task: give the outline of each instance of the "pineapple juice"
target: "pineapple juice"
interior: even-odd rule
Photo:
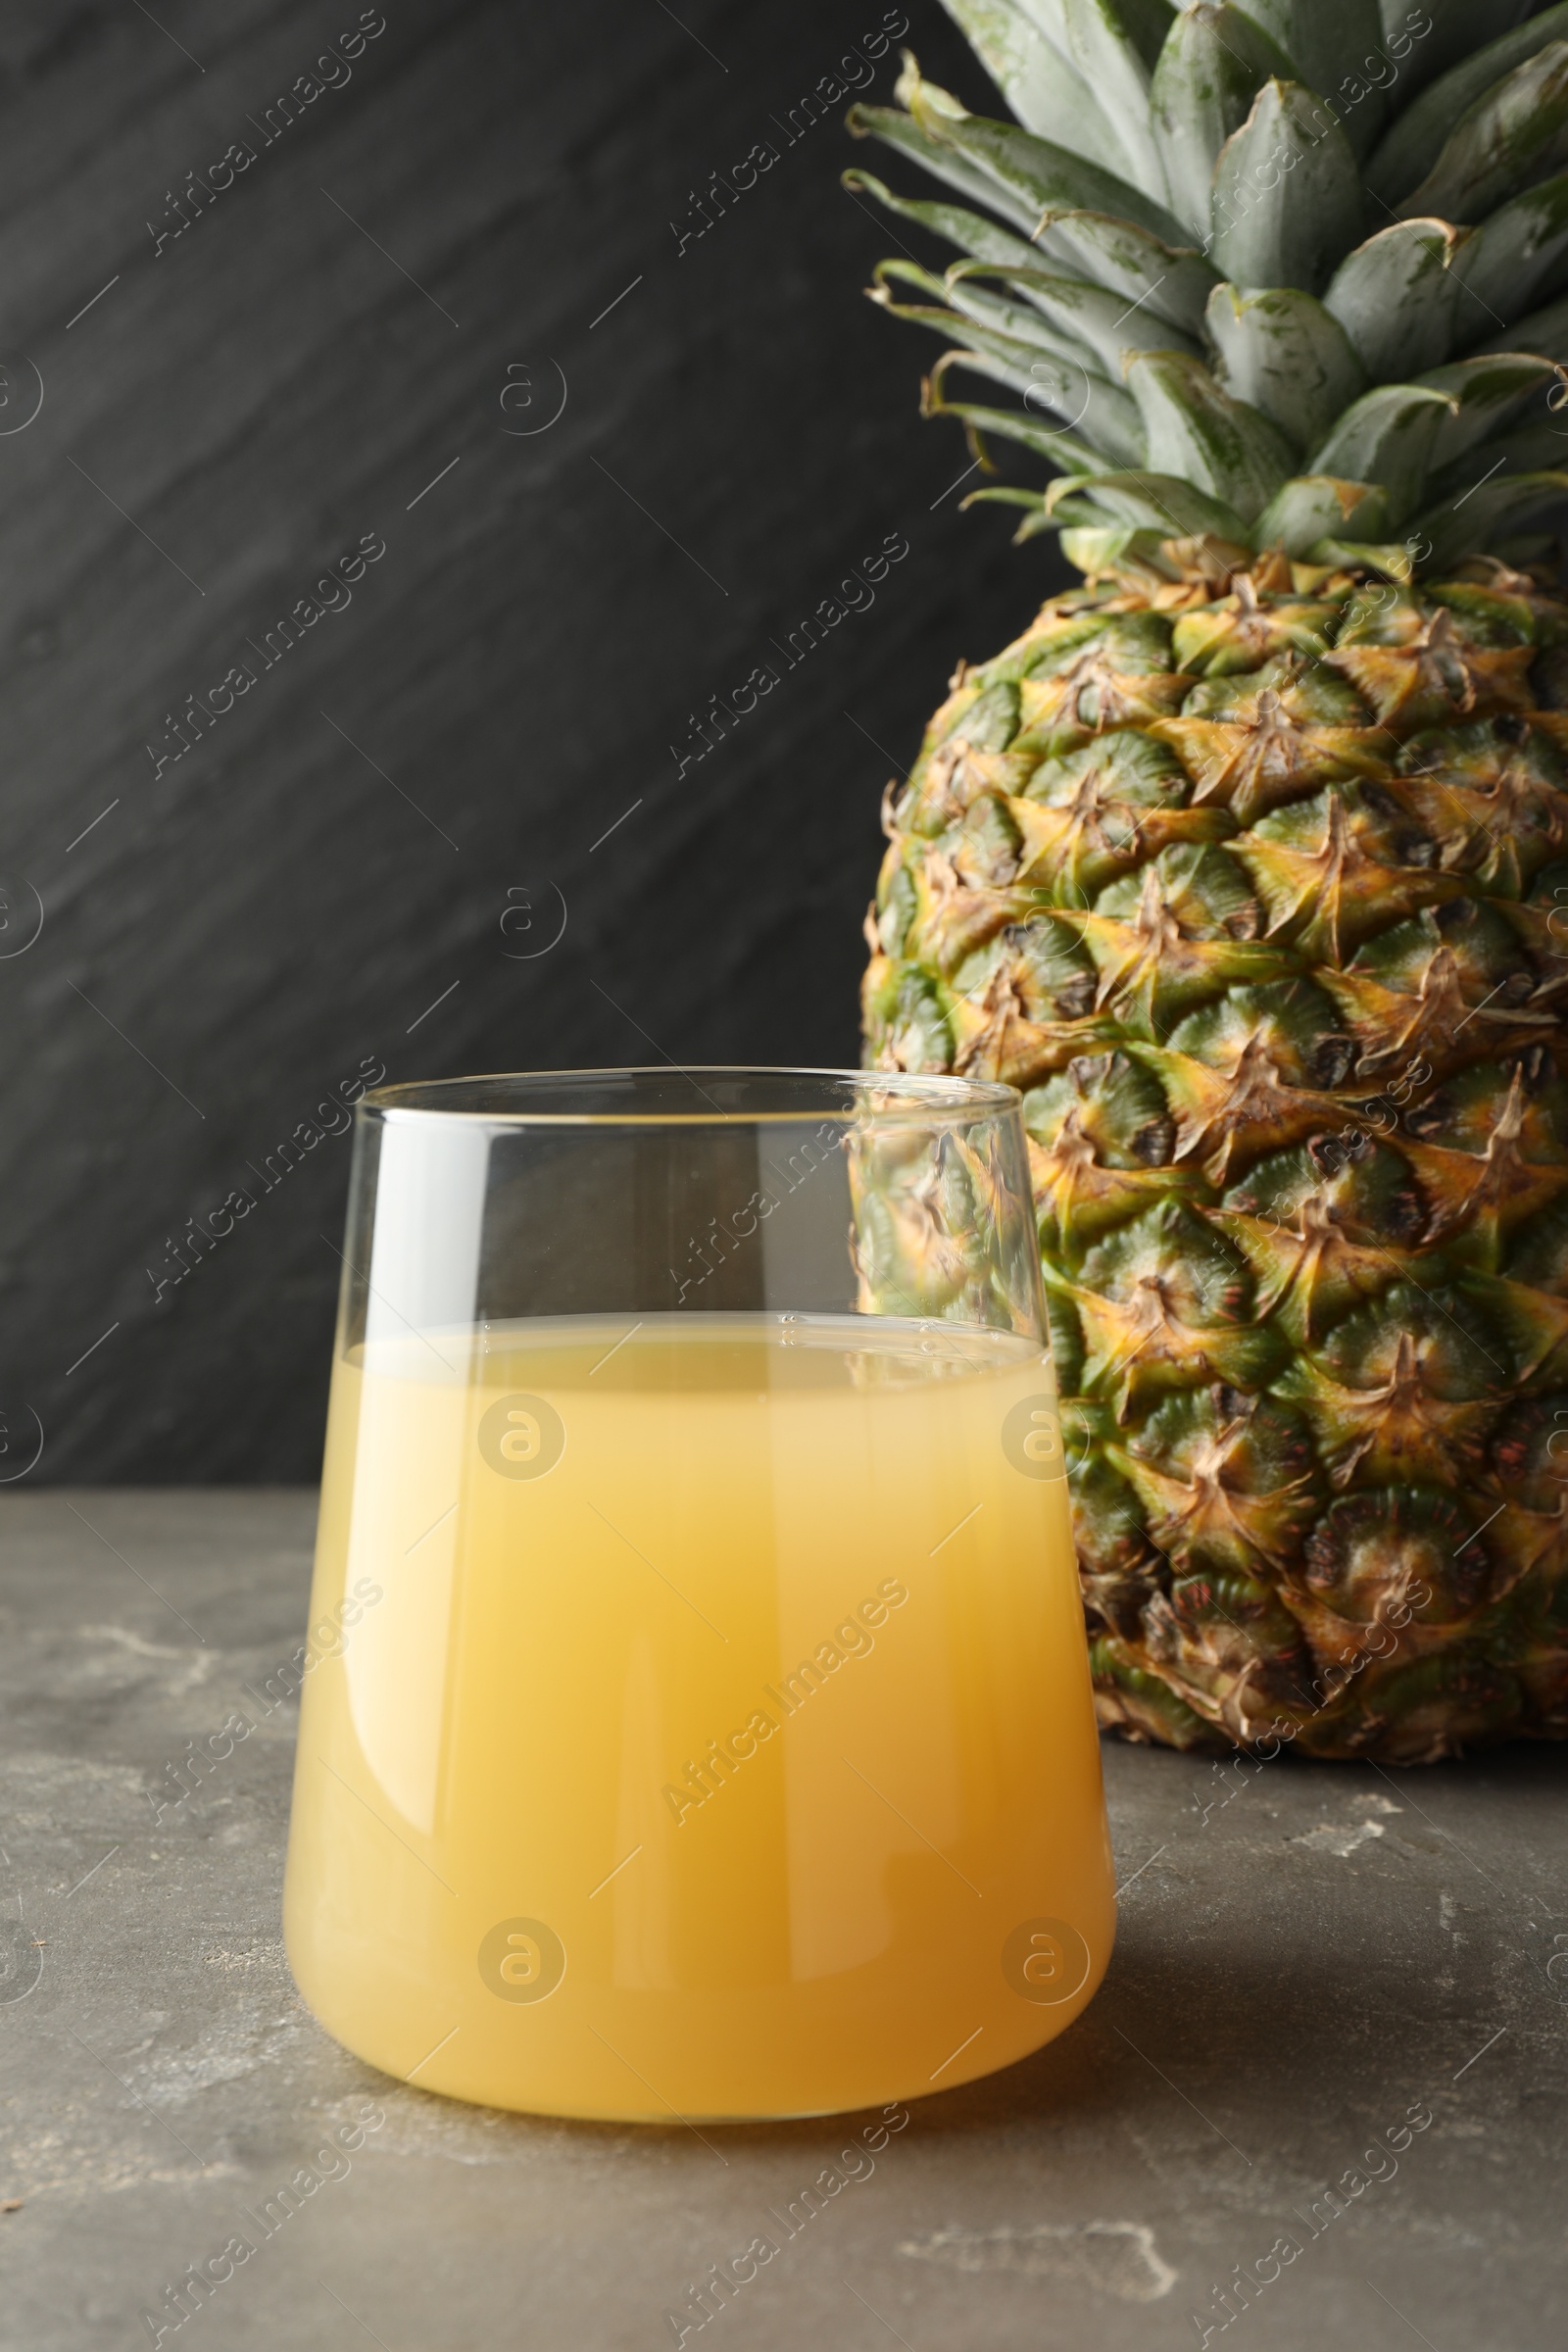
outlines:
[[[305,1684],[285,1901],[287,1946],[301,1991],[337,2039],[391,2074],[474,2101],[567,2115],[658,2121],[828,2112],[950,2087],[1020,2057],[1063,2029],[1091,1997],[1108,1957],[1114,1911],[1096,1733],[1050,1369],[1035,1344],[997,1334],[845,1316],[675,1315],[413,1332],[340,1356],[334,1374],[311,1621],[330,1616],[351,1590],[375,1595]]]

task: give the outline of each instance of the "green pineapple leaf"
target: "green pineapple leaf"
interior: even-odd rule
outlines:
[[[1201,365],[1177,353],[1141,355],[1128,366],[1127,380],[1143,420],[1147,446],[1147,466],[1152,472],[1178,475],[1234,509],[1244,522],[1251,522],[1293,469],[1292,452],[1282,433],[1257,411],[1229,397]]]
[[[1124,174],[1129,160],[1112,119],[1101,105],[1092,88],[1036,18],[1038,13],[1011,0],[943,0],[1023,126],[1040,137],[1072,145],[1106,170]]]
[[[1358,72],[1368,53],[1379,50],[1384,35],[1377,0],[1237,0],[1244,11],[1283,50],[1295,68],[1295,77],[1343,112],[1350,145],[1357,156],[1366,153],[1375,140],[1382,120],[1383,94],[1376,84],[1363,84],[1366,94],[1353,105],[1337,93],[1350,69]]]
[[[1415,568],[1409,544],[1403,540],[1385,543],[1357,540],[1345,540],[1331,537],[1320,542],[1308,552],[1310,561],[1315,564],[1329,567],[1352,567],[1375,572],[1392,582],[1406,586],[1413,576]]]
[[[1005,200],[1012,217],[1034,225],[1042,213],[1059,210],[1096,210],[1135,221],[1168,243],[1179,244],[1182,226],[1161,204],[1104,169],[1015,124],[969,114],[950,94],[922,78],[915,61],[908,55],[896,93],[916,122],[938,145],[958,155],[987,178]]]
[[[1404,216],[1437,215],[1458,223],[1475,224],[1513,196],[1540,182],[1568,162],[1568,42],[1553,41],[1490,89],[1461,117],[1428,174],[1398,208]]]
[[[1498,80],[1551,42],[1568,35],[1568,0],[1467,56],[1409,104],[1367,164],[1364,176],[1375,197],[1390,207],[1397,206],[1418,183],[1460,122]]]
[[[1441,364],[1453,348],[1456,308],[1461,292],[1459,261],[1464,267],[1469,235],[1437,219],[1405,221],[1379,231],[1345,257],[1323,295],[1324,307],[1342,323],[1373,382],[1386,382]]]
[[[1453,413],[1458,405],[1452,395],[1423,384],[1384,385],[1363,396],[1341,418],[1311,460],[1311,471],[1381,483],[1387,495],[1390,526],[1397,530],[1418,504],[1430,467],[1441,420]]]
[[[943,202],[908,200],[896,196],[877,176],[856,168],[843,173],[841,183],[852,195],[866,191],[887,209],[945,239],[972,257],[1003,266],[1033,266],[1039,259],[1035,246],[978,214]]]
[[[1094,366],[1089,351],[1070,334],[1054,331],[1040,312],[1022,305],[1005,303],[964,286],[951,290],[912,262],[891,261],[878,264],[870,297],[897,316],[923,323],[1013,368],[1022,390],[1055,375],[1061,364],[1082,369]],[[938,299],[930,305],[899,304],[888,291],[887,281],[895,278],[920,286]],[[1048,364],[1037,379],[1033,371],[1041,360]]]
[[[1494,211],[1475,231],[1463,261],[1463,281],[1456,313],[1461,339],[1468,342],[1490,332],[1498,320],[1517,316],[1539,300],[1561,290],[1568,259],[1568,173],[1560,173]]]
[[[1013,534],[1012,545],[1020,545],[1039,535],[1058,531],[1059,525],[1045,513],[1043,495],[1014,486],[977,489],[958,503],[961,512],[977,504],[997,504],[1025,510],[1025,517]]]
[[[1543,388],[1557,381],[1557,369],[1541,355],[1518,352],[1474,357],[1426,372],[1418,379],[1421,385],[1444,393],[1456,403],[1453,412],[1440,423],[1429,462],[1434,469],[1448,466],[1518,418],[1524,406]],[[1568,458],[1567,437],[1561,446]]]
[[[1482,481],[1499,473],[1518,474],[1556,470],[1568,465],[1568,427],[1547,418],[1488,438],[1431,475],[1427,495],[1434,503],[1444,499],[1458,501]]]
[[[1167,321],[1150,317],[1146,307],[1129,307],[1117,293],[1037,270],[997,270],[981,262],[956,264],[947,272],[948,299],[963,309],[960,292],[980,276],[1000,276],[1061,334],[1088,350],[1102,372],[1113,379],[1120,374],[1126,355],[1141,350],[1182,348],[1199,357],[1197,342],[1174,333]]]
[[[1248,534],[1240,516],[1227,504],[1205,495],[1187,479],[1142,470],[1064,477],[1049,486],[1045,501],[1047,513],[1054,514],[1069,496],[1075,503],[1070,520],[1083,520],[1075,502],[1092,501],[1108,522],[1156,529],[1171,537],[1213,535],[1235,544],[1245,543]]]
[[[1151,71],[1171,23],[1171,11],[1160,0],[1062,0],[1071,53],[1088,87],[1102,96],[1118,130],[1127,160],[1123,171],[1141,187],[1168,196],[1162,161],[1150,117]]]
[[[1317,444],[1344,411],[1367,389],[1367,375],[1342,324],[1313,296],[1290,287],[1248,293],[1231,284],[1220,284],[1211,295],[1206,315],[1207,331],[1218,357],[1220,381],[1229,394],[1262,412],[1302,451]]]
[[[1481,354],[1521,351],[1541,354],[1558,365],[1568,364],[1568,298],[1563,298],[1530,314],[1478,347]]]
[[[1538,12],[1541,0],[1430,0],[1421,8],[1410,6],[1410,0],[1380,0],[1384,47],[1399,70],[1398,91],[1405,107],[1432,82]]]
[[[1059,543],[1066,560],[1090,579],[1113,572],[1130,564],[1175,576],[1162,564],[1163,535],[1130,528],[1101,529],[1062,529]],[[1056,525],[1043,516],[1032,525],[1026,522],[1014,536],[1015,544]]]
[[[1049,11],[1060,13],[1068,27],[1069,38],[1076,46],[1081,37],[1079,28],[1091,8],[1102,18],[1119,25],[1123,37],[1133,46],[1149,73],[1152,72],[1178,14],[1191,0],[1042,0]]]
[[[1200,240],[1209,234],[1211,187],[1215,163],[1224,144],[1247,120],[1261,85],[1271,77],[1290,78],[1291,65],[1273,41],[1237,6],[1203,2],[1177,17],[1155,67],[1150,93],[1153,131],[1172,207]]]
[[[1499,475],[1477,484],[1461,504],[1446,501],[1416,517],[1412,532],[1424,535],[1431,543],[1430,566],[1440,569],[1487,547],[1496,535],[1498,525],[1563,503],[1568,497],[1568,471],[1555,470]]]
[[[1317,294],[1329,280],[1337,261],[1362,233],[1364,199],[1349,145],[1323,102],[1299,84],[1273,79],[1263,85],[1246,122],[1227,141],[1216,163],[1211,203],[1212,258],[1224,276],[1246,288],[1293,285]]]
[[[1100,456],[1062,427],[1051,425],[1044,416],[1028,415],[1015,409],[1001,409],[965,402],[948,402],[944,388],[946,374],[953,364],[963,364],[967,355],[952,352],[939,361],[922,387],[922,416],[950,416],[963,422],[978,453],[984,435],[991,434],[1016,442],[1069,473],[1092,473],[1103,469]]]
[[[1201,335],[1205,307],[1218,274],[1200,254],[1188,247],[1174,248],[1137,224],[1111,216],[1081,211],[1047,214],[1035,231],[1034,242],[1042,258],[1121,295],[1128,304],[1147,305],[1151,313],[1195,339]]]
[[[1028,341],[949,309],[892,303],[883,287],[872,293],[892,315],[930,326],[958,345],[942,363],[961,365],[1019,394],[1037,416],[1058,416],[1069,430],[1080,430],[1108,463],[1117,466],[1139,466],[1145,455],[1139,410],[1126,392],[1094,371],[1065,340],[1048,341],[1043,319]]]
[[[873,273],[874,288],[884,288],[892,279],[912,285],[949,309],[941,315],[945,322],[962,329],[961,321],[981,326],[1037,349],[1046,358],[1098,368],[1093,347],[1061,317],[1054,316],[1040,303],[1011,301],[977,284],[967,271],[982,265],[959,264],[940,278],[913,262],[891,260],[878,264]],[[1060,305],[1057,311],[1065,315],[1068,306]]]
[[[1013,197],[956,147],[930,136],[910,115],[900,109],[858,104],[851,107],[845,120],[853,136],[872,136],[918,163],[934,176],[972,199],[989,206],[1028,237],[1038,221],[1038,208]]]
[[[1254,523],[1252,541],[1259,549],[1278,548],[1294,559],[1305,559],[1326,539],[1342,544],[1380,541],[1390,528],[1388,496],[1382,485],[1319,474],[1295,477],[1284,484]]]
[[[1048,415],[1058,416],[1067,430],[1081,433],[1110,466],[1139,466],[1145,460],[1144,436],[1138,408],[1126,392],[1068,360],[1046,362],[1030,347],[946,313],[888,305],[897,314],[945,330],[957,327],[963,341],[938,365],[959,365],[1021,395],[1044,423]]]

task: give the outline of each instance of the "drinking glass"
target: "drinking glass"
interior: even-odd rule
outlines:
[[[380,1088],[359,1104],[286,1883],[286,1946],[304,1998],[339,2041],[390,2074],[466,2099],[549,2114],[658,2122],[825,2114],[949,2088],[1019,2058],[1057,2034],[1093,1996],[1112,1944],[1112,1874],[1018,1096],[1004,1086],[878,1073],[670,1068],[484,1077]]]

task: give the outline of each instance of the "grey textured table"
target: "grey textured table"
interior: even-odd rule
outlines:
[[[289,1656],[303,1619],[315,1498],[307,1493],[117,1493],[13,1494],[0,1507],[4,1778],[0,2340],[38,2352],[170,2342],[421,2352],[576,2344],[601,2352],[664,2345],[703,2272],[739,2252],[835,2160],[861,2119],[693,2132],[544,2122],[460,2106],[379,2076],[329,2041],[291,1987],[278,1924],[293,1723],[279,1706],[187,1802],[153,1819],[167,1768]],[[1056,2044],[1004,2074],[922,2103],[743,2290],[700,2334],[743,2352],[794,2346],[1150,2348],[1210,2343],[1536,2352],[1562,2343],[1568,2312],[1562,2186],[1568,2097],[1568,1752],[1521,1748],[1417,1774],[1279,1762],[1255,1771],[1116,1746],[1105,1754],[1123,1889],[1119,1946],[1100,1999]],[[237,2238],[255,2249],[186,2308],[167,2291]],[[306,2166],[318,2183],[264,2236],[251,2218]],[[318,2161],[339,2129],[353,2152]]]

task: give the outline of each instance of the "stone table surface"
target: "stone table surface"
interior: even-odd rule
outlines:
[[[202,2339],[216,2352],[588,2347],[603,2352],[673,2343],[668,2318],[708,2267],[735,2255],[835,2159],[861,2118],[693,2132],[541,2121],[460,2105],[381,2076],[332,2043],[294,1992],[278,1929],[294,1721],[276,1706],[189,1801],[153,1816],[167,1769],[290,1656],[304,1621],[315,1495],[301,1491],[87,1491],[12,1494],[0,1507],[0,1733],[5,1750],[0,1860],[1,2343],[44,2352]],[[913,2104],[906,2127],[838,2191],[698,2338],[747,2352],[798,2347],[1150,2352],[1200,2343],[1540,2352],[1568,2333],[1563,2178],[1568,2113],[1568,1752],[1524,1746],[1409,1773],[1281,1760],[1250,1769],[1114,1745],[1104,1753],[1122,1887],[1120,1936],[1104,1989],[1060,2040],[1004,2074]],[[238,2237],[255,2248],[178,2328],[167,2289]],[[328,2177],[266,2238],[247,2219],[304,2165]],[[379,2114],[352,2155],[315,2166],[328,2133]]]

